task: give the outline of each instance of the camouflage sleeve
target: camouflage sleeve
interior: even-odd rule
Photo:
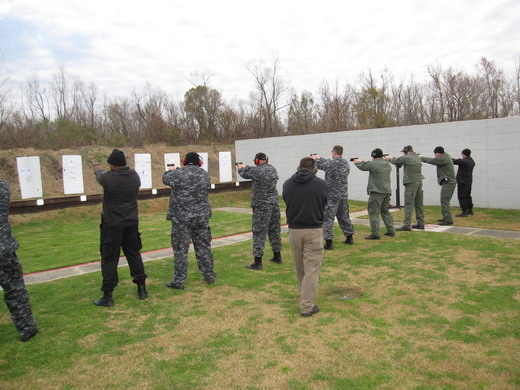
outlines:
[[[247,179],[252,179],[253,175],[252,167],[250,166],[246,166],[243,168],[238,170],[238,173],[242,178]]]
[[[15,252],[18,248],[18,243],[13,236],[8,218],[8,214],[10,206],[10,188],[7,182],[0,180],[0,253],[2,260],[4,255]]]
[[[204,182],[204,186],[208,191],[211,190],[211,180],[210,176],[208,172],[204,171],[206,173]]]
[[[7,213],[10,207],[10,188],[7,182],[0,180],[0,213]]]
[[[172,171],[165,171],[163,174],[162,180],[163,182],[166,186],[172,187],[174,186],[175,178],[176,174],[178,170],[174,170]]]
[[[325,170],[330,166],[330,162],[333,160],[326,159],[322,157],[321,157],[317,160],[316,161],[316,168],[320,170]]]

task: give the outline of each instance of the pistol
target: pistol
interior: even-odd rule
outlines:
[[[174,163],[170,163],[165,165],[167,165],[167,167],[171,167],[176,165]]]
[[[352,162],[357,159],[360,159],[357,157],[352,157],[354,158],[350,158],[350,162]]]
[[[244,164],[241,162],[237,162],[236,161],[235,166],[242,165]]]

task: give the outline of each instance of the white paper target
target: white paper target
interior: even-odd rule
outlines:
[[[63,174],[64,194],[77,194],[84,193],[84,188],[82,166],[82,157],[79,155],[62,155],[62,170]]]
[[[201,153],[198,152],[199,155],[202,159],[203,163],[202,168],[206,171],[208,172],[209,166],[208,168],[209,163],[208,158],[208,153],[203,152]]]
[[[43,196],[41,175],[40,164],[40,160],[39,156],[33,156],[29,157],[16,157],[19,179],[22,199],[34,198]]]
[[[180,154],[178,153],[167,153],[165,154],[164,155],[164,160],[165,164],[164,165],[164,169],[165,171],[168,170],[167,164],[175,164],[175,165],[178,169],[180,166]]]
[[[147,154],[135,154],[135,169],[139,176],[140,176],[141,184],[140,188],[147,189],[152,189],[152,182],[151,159],[151,154],[145,153]]]
[[[231,156],[231,152],[227,151],[225,152],[219,152],[219,181],[222,182],[231,182],[232,180],[232,175]]]

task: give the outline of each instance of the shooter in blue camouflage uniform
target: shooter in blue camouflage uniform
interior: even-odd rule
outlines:
[[[268,157],[262,152],[256,154],[254,161],[255,166],[249,166],[242,164],[238,164],[238,174],[243,178],[252,180],[252,185],[251,206],[253,210],[252,224],[253,240],[253,250],[254,262],[246,267],[253,270],[262,270],[262,260],[266,238],[268,236],[273,253],[273,257],[270,261],[278,264],[282,263],[281,255],[280,218],[280,210],[277,190],[276,185],[279,178],[276,169],[268,163]]]
[[[343,147],[339,145],[335,145],[332,150],[332,159],[326,159],[314,154],[312,156],[316,161],[316,165],[317,169],[325,171],[325,180],[327,183],[329,196],[327,206],[325,212],[325,219],[323,225],[325,244],[324,249],[333,250],[333,244],[334,234],[333,229],[335,217],[336,218],[343,233],[346,238],[344,243],[352,245],[353,241],[354,228],[349,215],[348,194],[348,176],[350,171],[350,167],[348,161],[342,158],[343,151]]]
[[[163,174],[163,183],[171,188],[171,193],[167,218],[172,221],[171,240],[174,256],[174,272],[173,281],[167,282],[166,287],[177,289],[184,289],[188,268],[188,255],[190,239],[192,240],[199,270],[208,285],[213,283],[216,277],[213,267],[213,259],[211,247],[211,233],[209,223],[212,214],[208,198],[208,192],[211,187],[210,176],[202,167],[202,160],[197,153],[190,152],[183,159],[183,169],[172,166]]]
[[[13,322],[20,336],[20,339],[23,343],[29,340],[39,331],[33,318],[29,299],[29,295],[25,287],[22,268],[15,251],[19,248],[18,243],[12,234],[8,217],[10,205],[10,189],[8,184],[4,181],[0,179],[0,285],[4,291],[4,300],[9,310]]]

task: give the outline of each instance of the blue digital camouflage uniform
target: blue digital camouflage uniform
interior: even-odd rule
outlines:
[[[247,166],[238,170],[238,174],[243,178],[252,180],[252,187],[251,206],[253,210],[252,224],[253,240],[253,257],[263,257],[266,237],[268,237],[273,252],[280,252],[282,247],[280,233],[280,210],[277,190],[276,185],[279,178],[276,169],[271,165],[267,163],[263,163],[255,166]]]
[[[211,233],[209,223],[211,216],[211,209],[208,199],[208,192],[211,187],[209,174],[203,169],[193,165],[189,165],[172,171],[166,171],[163,175],[163,183],[171,188],[171,193],[167,218],[172,221],[171,240],[174,256],[174,271],[173,284],[178,288],[183,288],[187,277],[189,243],[191,238],[193,243],[197,262],[199,270],[207,283],[212,283],[216,277],[213,267],[213,259],[211,247]]]
[[[349,215],[348,194],[348,177],[350,170],[349,162],[341,157],[333,159],[327,159],[320,157],[316,162],[317,169],[325,171],[325,180],[327,184],[329,196],[325,212],[325,219],[323,224],[324,240],[334,240],[333,225],[336,217],[340,227],[346,238],[354,233],[354,228]]]
[[[4,291],[4,300],[10,312],[11,318],[23,341],[37,332],[37,326],[33,319],[32,312],[29,300],[29,295],[25,287],[22,268],[15,253],[18,248],[18,243],[12,234],[8,218],[10,203],[10,189],[8,184],[4,181],[0,179],[0,284]]]

